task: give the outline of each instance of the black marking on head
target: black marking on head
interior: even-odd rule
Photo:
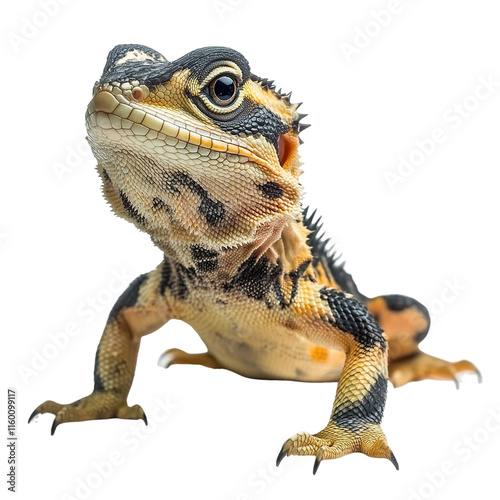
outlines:
[[[235,50],[227,47],[215,46],[209,46],[194,50],[176,60],[172,64],[182,69],[189,68],[192,76],[196,77],[198,83],[201,83],[209,73],[219,66],[225,61],[231,61],[239,67],[242,73],[242,82],[244,82],[250,77],[250,69],[248,61],[242,54]]]
[[[99,362],[98,357],[99,359],[100,346],[98,346],[95,357],[94,370],[94,391],[92,392],[104,391],[105,389],[101,378],[99,372]]]
[[[201,201],[198,211],[205,217],[207,223],[211,226],[217,227],[221,226],[225,218],[225,210],[224,206],[221,202],[210,198],[207,191],[199,184],[192,179],[189,175],[181,172],[177,172],[173,176],[172,182],[176,183],[179,185],[184,186],[199,197]]]
[[[262,193],[266,197],[270,199],[276,199],[282,197],[284,192],[282,187],[278,183],[274,182],[268,182],[262,185],[258,185],[257,187]]]
[[[152,206],[153,210],[158,211],[163,211],[161,210],[169,211],[170,209],[166,203],[164,201],[157,197],[154,197],[153,199]]]
[[[359,401],[348,401],[341,407],[336,409],[331,418],[337,425],[353,430],[357,430],[369,424],[380,424],[383,416],[387,393],[387,380],[383,374],[379,374],[377,378],[366,394]]]
[[[263,137],[269,141],[275,148],[278,153],[278,139],[280,135],[286,133],[290,127],[282,121],[280,117],[261,104],[256,103],[245,97],[239,107],[231,113],[222,115],[211,112],[207,109],[199,98],[194,99],[196,103],[214,122],[218,126],[224,131],[236,136],[244,136]]]
[[[164,56],[158,52],[146,46],[138,44],[123,44],[115,47],[109,52],[100,82],[105,83],[117,82],[122,83],[137,80],[141,83],[154,79],[163,78],[169,79],[173,73],[172,63],[166,60]],[[129,61],[124,61],[128,56],[132,56]]]
[[[108,323],[115,319],[120,311],[127,308],[136,306],[139,296],[139,292],[142,285],[148,278],[148,274],[143,274],[136,278],[129,286],[125,291],[118,299],[114,305],[112,309],[108,318]]]
[[[347,298],[345,294],[334,289],[326,287],[320,290],[320,297],[327,302],[332,313],[333,319],[329,321],[334,327],[352,335],[357,343],[368,349],[374,348],[378,343],[384,351],[386,347],[386,342],[379,324],[362,303],[356,299],[352,298]]]
[[[100,84],[116,82],[120,83],[136,81],[151,88],[169,81],[175,72],[186,69],[190,69],[190,76],[200,84],[205,80],[209,73],[226,61],[234,62],[240,69],[242,74],[240,89],[249,78],[260,82],[264,89],[272,90],[280,98],[285,99],[288,103],[290,96],[275,92],[269,80],[263,80],[251,74],[248,62],[242,54],[232,49],[225,47],[204,47],[193,51],[172,62],[168,61],[162,54],[146,46],[135,44],[117,45],[108,55],[107,61],[100,80]],[[198,96],[192,96],[186,88],[186,95],[223,130],[234,135],[261,136],[266,139],[278,149],[278,137],[289,130],[290,126],[282,122],[279,116],[271,112],[268,108],[245,97],[237,109],[230,113],[215,113],[207,109],[203,102]],[[300,130],[300,116],[293,126],[294,130]],[[208,91],[204,88],[202,92]]]
[[[313,266],[316,267],[320,262],[328,273],[329,271],[336,283],[340,286],[342,290],[352,294],[360,301],[364,302],[368,299],[358,289],[351,275],[344,270],[345,262],[339,263],[340,256],[334,251],[334,246],[330,244],[330,239],[325,239],[325,235],[320,233],[323,225],[321,221],[321,217],[316,215],[316,210],[309,214],[309,206],[303,210],[303,222],[307,229],[312,232],[308,235],[308,245],[310,246],[313,257]]]
[[[211,199],[207,196],[207,197],[202,199],[199,209],[200,214],[204,216],[207,222],[210,226],[219,227],[224,220],[225,214],[225,209],[223,205],[220,201],[215,201]]]
[[[105,83],[117,82],[121,83],[136,80],[150,88],[169,81],[175,72],[180,70],[189,69],[192,75],[200,84],[210,72],[224,61],[233,61],[241,69],[244,82],[248,79],[251,72],[247,61],[241,53],[226,47],[206,47],[197,49],[172,62],[168,61],[165,57],[158,52],[146,46],[135,44],[126,44],[117,46],[110,51],[100,82]],[[123,63],[125,55],[135,52],[140,54],[140,58],[133,58]]]
[[[191,256],[194,262],[195,266],[198,271],[205,272],[210,272],[216,270],[218,267],[218,252],[208,249],[200,245],[191,245]]]
[[[111,182],[111,179],[108,174],[105,168],[104,170],[103,168],[102,175],[105,181],[110,182]]]
[[[119,194],[124,208],[128,216],[139,224],[144,225],[146,224],[146,220],[144,216],[140,214],[138,210],[133,205],[129,199],[123,191],[120,191]]]

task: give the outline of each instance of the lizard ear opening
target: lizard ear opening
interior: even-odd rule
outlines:
[[[280,164],[284,169],[286,164],[290,157],[294,147],[292,142],[287,134],[281,134],[278,139],[278,156]]]

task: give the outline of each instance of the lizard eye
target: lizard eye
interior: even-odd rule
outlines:
[[[232,103],[236,98],[238,86],[235,78],[231,75],[224,74],[226,75],[219,75],[210,82],[208,90],[209,90],[209,94],[214,103],[220,106],[226,106]]]

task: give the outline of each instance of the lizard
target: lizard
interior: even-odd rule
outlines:
[[[160,357],[159,364],[165,368],[179,363],[226,369],[248,378],[338,383],[332,411],[325,428],[314,434],[301,432],[286,440],[278,455],[277,465],[288,455],[314,455],[314,474],[322,461],[360,452],[371,457],[389,459],[398,470],[399,466],[381,427],[389,380],[396,387],[422,379],[455,380],[461,372],[480,372],[470,361],[448,362],[423,352],[418,346],[428,333],[431,318],[425,306],[409,296],[394,294],[369,298],[361,293],[323,233],[320,217],[302,205],[303,191],[299,179],[302,165],[299,158],[300,133],[308,127],[290,95],[276,89],[274,81],[254,75],[244,55],[227,47],[204,47],[171,61],[158,52],[140,44],[117,45],[110,52],[86,112],[87,138],[95,157],[104,195],[115,213],[148,234],[165,256],[157,268],[136,278],[112,307],[96,352],[93,393],[66,405],[47,400],[35,409],[29,420],[41,413],[53,413],[52,435],[61,423],[113,418],[148,420],[141,405],[128,406],[127,399],[134,376],[141,338],[159,329],[171,319],[180,319],[193,327],[208,349],[203,353],[190,353],[170,348]]]

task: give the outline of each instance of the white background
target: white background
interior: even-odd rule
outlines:
[[[8,4],[8,16],[2,16],[2,163],[0,241],[3,364],[7,369],[5,385],[18,389],[18,499],[198,498],[224,500],[330,498],[376,499],[467,498],[498,493],[498,450],[500,433],[498,256],[500,85],[488,93],[480,89],[481,102],[473,97],[481,78],[500,83],[498,1],[422,0],[308,2],[256,0],[189,1],[71,1],[53,4],[50,16],[43,14],[42,1],[27,0]],[[103,199],[93,157],[85,146],[84,112],[109,50],[118,43],[140,43],[153,47],[172,60],[201,45],[227,45],[244,53],[256,74],[274,79],[299,102],[313,126],[303,134],[305,203],[317,207],[324,216],[326,232],[336,241],[364,294],[403,293],[416,297],[435,312],[433,325],[422,349],[449,360],[470,359],[483,371],[484,383],[478,386],[473,377],[466,378],[459,392],[451,382],[421,382],[390,390],[383,426],[402,469],[397,473],[388,461],[371,459],[359,454],[323,463],[314,477],[311,457],[285,459],[278,470],[272,465],[284,441],[299,430],[317,432],[328,421],[336,385],[248,380],[228,372],[185,366],[163,370],[155,365],[160,352],[173,346],[195,353],[205,347],[189,327],[176,321],[143,340],[129,402],[142,404],[152,425],[146,430],[141,422],[114,420],[63,425],[50,437],[51,416],[43,415],[30,425],[25,424],[31,411],[46,398],[67,403],[92,392],[94,353],[110,307],[129,281],[159,264],[162,256],[145,235],[113,215]],[[408,159],[418,140],[426,140],[440,127],[447,138],[391,191],[385,172],[397,172],[400,154]],[[465,101],[469,117],[452,119]],[[171,401],[168,419],[158,402]],[[346,58],[347,43],[357,51]],[[71,338],[60,332],[77,328]],[[376,15],[390,7],[396,13]]]

